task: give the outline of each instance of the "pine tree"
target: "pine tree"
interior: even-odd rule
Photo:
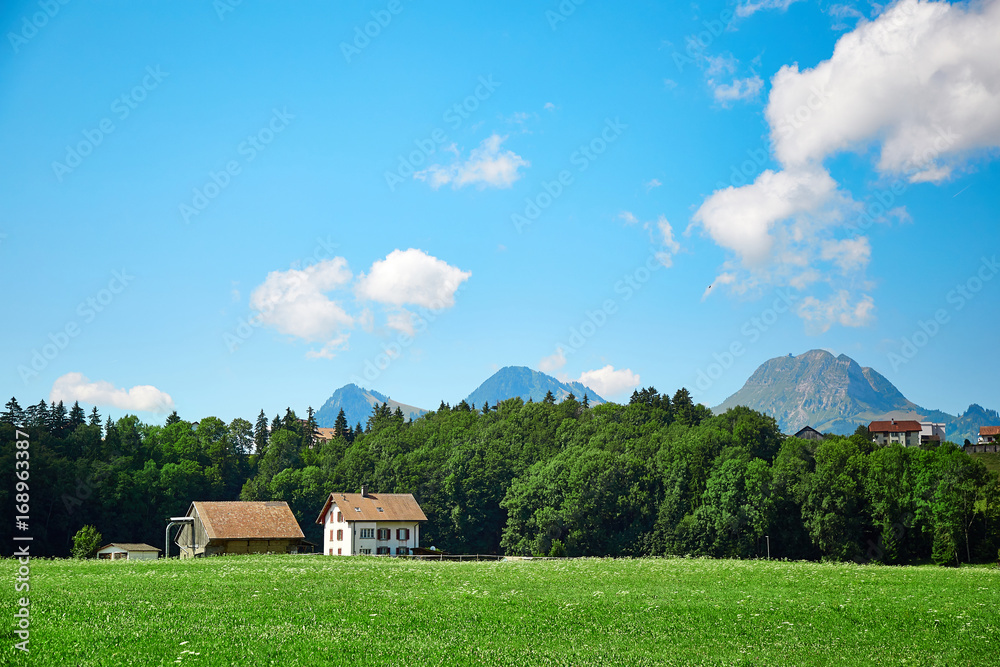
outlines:
[[[304,435],[305,444],[310,448],[314,446],[318,432],[318,425],[315,418],[315,411],[310,405],[307,410],[306,432]]]
[[[589,409],[589,396],[585,393],[584,398],[583,396],[582,407],[585,409]]]
[[[68,415],[64,403],[60,400],[58,404],[52,403],[49,412],[48,429],[51,434],[56,437],[64,437],[68,422]]]
[[[101,426],[101,417],[96,406],[94,406],[90,415],[89,420],[89,426]]]
[[[167,418],[165,423],[166,427],[179,422],[182,420],[175,409]]]
[[[393,415],[395,419],[402,423],[405,419],[405,418],[400,407],[398,405]]]
[[[543,400],[543,404],[554,405],[555,403],[555,398],[551,390],[548,390]]]
[[[336,419],[334,428],[336,437],[342,437],[348,440],[352,434],[349,425],[347,421],[345,412],[343,408],[341,408]]]
[[[77,401],[75,401],[74,404],[69,413],[69,427],[71,431],[86,423],[86,414]]]
[[[263,408],[257,418],[254,433],[255,453],[259,455],[263,454],[266,449],[268,438],[268,421]]]
[[[274,418],[271,422],[270,429],[270,434],[273,434],[282,429],[283,427],[282,421],[279,415],[276,414]]]
[[[490,413],[490,407],[488,403],[488,401],[485,401],[481,412],[485,415]]]
[[[14,396],[6,403],[4,412],[0,414],[0,421],[16,426],[20,426],[24,425],[25,414]]]
[[[352,439],[352,440],[357,438],[358,437],[364,432],[361,425],[360,421],[355,425],[354,435]]]

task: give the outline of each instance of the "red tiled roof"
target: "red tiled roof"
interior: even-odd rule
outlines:
[[[192,510],[197,511],[209,539],[303,539],[304,535],[286,502],[280,501],[253,502],[247,501],[231,501],[229,502],[193,502],[187,516],[192,516]]]
[[[412,494],[355,494],[331,493],[317,519],[316,524],[323,524],[323,519],[332,505],[336,505],[343,514],[346,521],[426,521],[427,519]]]
[[[874,421],[870,423],[868,430],[873,433],[882,432],[898,433],[919,432],[922,430],[919,422],[911,420],[903,420],[901,421],[891,420],[889,421]]]
[[[993,436],[1000,435],[1000,426],[981,426],[979,432],[979,436]]]

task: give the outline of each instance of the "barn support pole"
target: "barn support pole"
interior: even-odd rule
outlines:
[[[191,532],[191,547],[192,558],[194,555],[194,532],[193,517],[171,517],[170,521],[167,526],[165,532],[164,558],[169,558],[170,530],[174,525],[190,525],[192,529]]]

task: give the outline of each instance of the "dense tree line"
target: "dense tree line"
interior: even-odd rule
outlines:
[[[141,541],[161,546],[166,517],[185,513],[192,500],[286,500],[311,541],[322,542],[315,518],[329,491],[413,492],[430,520],[422,531],[422,544],[461,553],[604,555],[694,555],[757,558],[824,559],[903,563],[929,560],[944,564],[995,559],[1000,545],[1000,480],[950,442],[929,449],[874,446],[863,429],[849,437],[831,436],[819,442],[782,436],[774,419],[740,406],[716,417],[681,388],[672,397],[650,388],[635,392],[628,404],[590,405],[571,396],[558,403],[550,396],[538,403],[511,399],[494,406],[446,405],[411,423],[383,404],[375,407],[366,424],[351,427],[339,416],[333,440],[318,440],[311,408],[303,421],[290,409],[270,420],[262,410],[255,422],[207,417],[193,424],[172,413],[163,426],[142,424],[134,415],[103,423],[98,412],[43,402],[23,410],[13,398],[0,415],[0,464],[10,480],[0,488],[0,503],[13,508],[14,426],[24,428],[31,440],[31,532],[37,553],[68,556],[75,531],[92,523],[108,541]],[[8,545],[13,523],[7,522],[0,536]]]

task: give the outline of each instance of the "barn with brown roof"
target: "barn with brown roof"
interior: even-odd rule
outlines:
[[[310,550],[303,533],[287,503],[282,501],[253,502],[249,501],[203,502],[196,501],[192,503],[186,515],[194,518],[190,525],[183,526],[175,541],[183,558],[231,554],[276,553],[298,553]]]
[[[983,453],[1000,453],[1000,426],[981,426],[979,430],[978,442],[965,448],[968,451]]]

